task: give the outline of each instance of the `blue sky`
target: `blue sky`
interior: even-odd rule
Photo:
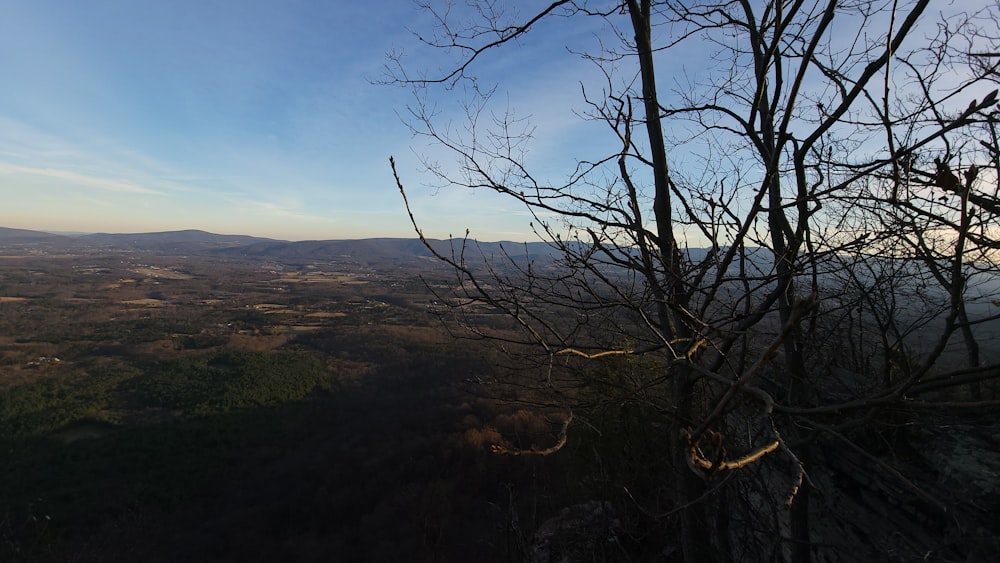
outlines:
[[[166,2],[126,0],[3,0],[0,13],[0,226],[54,231],[135,232],[194,229],[297,240],[414,236],[387,162],[393,154],[425,234],[439,239],[469,230],[479,240],[534,240],[524,208],[485,192],[434,188],[417,155],[452,166],[453,159],[421,137],[413,137],[401,118],[414,98],[407,90],[372,83],[382,75],[386,52],[405,50],[409,69],[447,67],[439,51],[420,50],[411,30],[427,33],[433,22],[409,0],[387,0],[369,3],[327,0],[173,0]],[[598,18],[543,21],[524,39],[478,60],[474,70],[488,83],[499,83],[495,108],[512,107],[535,128],[526,162],[541,182],[561,183],[577,159],[614,154],[616,142],[603,125],[581,121],[581,81],[599,89],[603,83],[594,66],[565,50],[598,52],[598,38],[614,40]],[[697,81],[706,54],[686,45],[663,54],[657,64],[661,80]],[[460,103],[451,96],[435,97],[438,125],[458,127],[464,122]],[[673,170],[703,168],[696,154],[686,162],[674,152]],[[972,0],[940,6],[953,11],[987,5],[996,0]],[[524,0],[500,4],[534,10],[540,3]]]
[[[405,90],[371,83],[380,76],[387,51],[415,47],[411,29],[427,28],[426,17],[408,0],[371,3],[294,0],[184,0],[167,2],[17,0],[4,2],[0,22],[0,123],[0,226],[58,231],[129,232],[193,229],[301,240],[413,235],[387,163],[394,154],[428,236],[443,237],[470,229],[483,240],[529,239],[528,218],[515,205],[484,194],[429,189],[415,153],[434,155],[435,148],[412,136],[400,118],[412,96]],[[551,141],[578,124],[563,96],[580,96],[572,68],[535,64],[529,67],[498,57],[484,61],[484,70],[519,82],[519,95],[541,110],[550,139],[536,139],[541,154],[563,149]],[[563,48],[558,37],[526,48]],[[444,102],[444,114],[459,110],[457,103]],[[413,64],[439,63],[417,58]]]

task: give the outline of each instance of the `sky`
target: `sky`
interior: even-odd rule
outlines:
[[[480,240],[534,240],[529,216],[521,205],[482,190],[442,189],[422,167],[423,158],[451,168],[455,159],[423,137],[413,135],[405,123],[414,97],[408,89],[381,84],[387,52],[402,52],[411,72],[448,66],[439,50],[421,50],[415,33],[427,34],[434,21],[411,0],[384,0],[370,3],[342,0],[173,0],[166,2],[123,0],[0,0],[0,226],[58,232],[149,232],[192,229],[293,240],[415,236],[387,160],[394,156],[416,218],[428,238],[470,235]],[[578,159],[614,153],[617,142],[602,125],[580,119],[581,83],[602,84],[595,66],[566,50],[598,52],[598,42],[611,36],[598,18],[544,21],[523,39],[477,61],[475,70],[487,84],[498,83],[496,107],[512,107],[533,126],[528,162],[540,181],[562,182]],[[659,76],[695,79],[705,53],[672,49],[657,62]],[[459,97],[443,95],[432,100],[440,127],[460,128],[465,123]],[[497,4],[526,13],[543,5],[533,0],[511,0]],[[996,0],[966,0],[939,4],[940,9],[970,9]]]
[[[295,240],[415,236],[387,162],[393,154],[425,234],[440,238],[470,230],[480,240],[531,240],[528,216],[514,204],[486,194],[435,189],[420,163],[420,155],[434,157],[440,150],[413,136],[403,120],[413,96],[408,90],[379,84],[388,51],[413,50],[416,31],[429,28],[428,17],[409,0],[386,0],[375,3],[297,0],[175,0],[170,2],[1,0],[0,14],[0,226],[63,232],[146,232],[193,229]],[[519,82],[519,96],[532,100],[555,139],[575,122],[574,114],[559,98],[578,87],[571,68],[535,64],[527,69],[495,57],[485,69]],[[440,109],[445,116],[461,111],[457,102],[446,102]],[[563,48],[559,37],[550,37],[540,48]],[[414,66],[431,62],[417,58]]]

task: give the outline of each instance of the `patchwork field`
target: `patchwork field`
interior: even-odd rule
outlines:
[[[464,388],[463,380],[489,378],[492,349],[452,339],[435,315],[434,300],[415,272],[399,272],[390,277],[367,271],[345,272],[342,265],[310,264],[276,273],[273,262],[117,255],[6,256],[0,262],[0,445],[6,453],[0,460],[0,561],[221,560],[403,560],[420,553],[424,559],[506,561],[511,553],[500,534],[510,513],[494,508],[506,492],[497,483],[522,483],[526,495],[533,487],[529,464],[516,467],[488,451],[528,428],[526,420],[503,422],[507,437],[487,425],[506,410]],[[533,430],[549,427],[538,417]]]

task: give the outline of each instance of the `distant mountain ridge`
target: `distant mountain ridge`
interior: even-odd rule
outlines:
[[[0,242],[17,242],[21,243],[34,242],[57,241],[69,238],[61,235],[40,231],[0,227]]]
[[[182,230],[176,231],[145,233],[126,233],[122,234],[100,233],[84,235],[74,238],[78,241],[88,244],[106,245],[110,247],[121,248],[132,248],[150,250],[189,250],[245,246],[262,242],[279,242],[272,239],[242,235],[223,235],[200,230]]]
[[[349,257],[363,261],[379,261],[397,259],[430,258],[434,255],[418,238],[370,238],[368,239],[304,241],[293,242],[285,241],[270,241],[218,250],[224,254],[265,257],[295,261],[305,259],[320,259]],[[436,252],[447,257],[458,256],[465,249],[466,257],[501,256],[506,253],[516,259],[531,259],[554,256],[555,252],[548,244],[541,242],[522,243],[510,242],[482,242],[458,239],[437,240],[431,239],[427,241]]]
[[[228,257],[251,257],[296,262],[311,260],[339,259],[348,257],[364,263],[432,258],[432,253],[418,238],[380,238],[329,240],[291,241],[244,235],[223,235],[200,230],[188,230],[142,233],[102,233],[68,236],[36,231],[0,227],[0,246],[13,244],[19,246],[43,243],[48,247],[56,247],[70,251],[92,250],[147,251],[163,254],[207,254]],[[518,260],[552,257],[558,253],[545,242],[482,242],[458,239],[428,241],[435,250],[445,256],[456,256],[461,253],[464,245],[467,258],[509,255]]]

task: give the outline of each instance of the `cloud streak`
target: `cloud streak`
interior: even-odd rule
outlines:
[[[32,167],[6,163],[0,163],[0,174],[23,175],[49,178],[64,181],[75,185],[88,187],[104,191],[123,193],[154,195],[164,195],[164,193],[125,179],[104,178],[70,171],[50,168]]]
[[[305,214],[275,203],[249,199],[241,199],[235,202],[247,210],[263,214],[268,216],[290,218],[302,220],[322,222],[328,222],[332,221],[331,217]]]

